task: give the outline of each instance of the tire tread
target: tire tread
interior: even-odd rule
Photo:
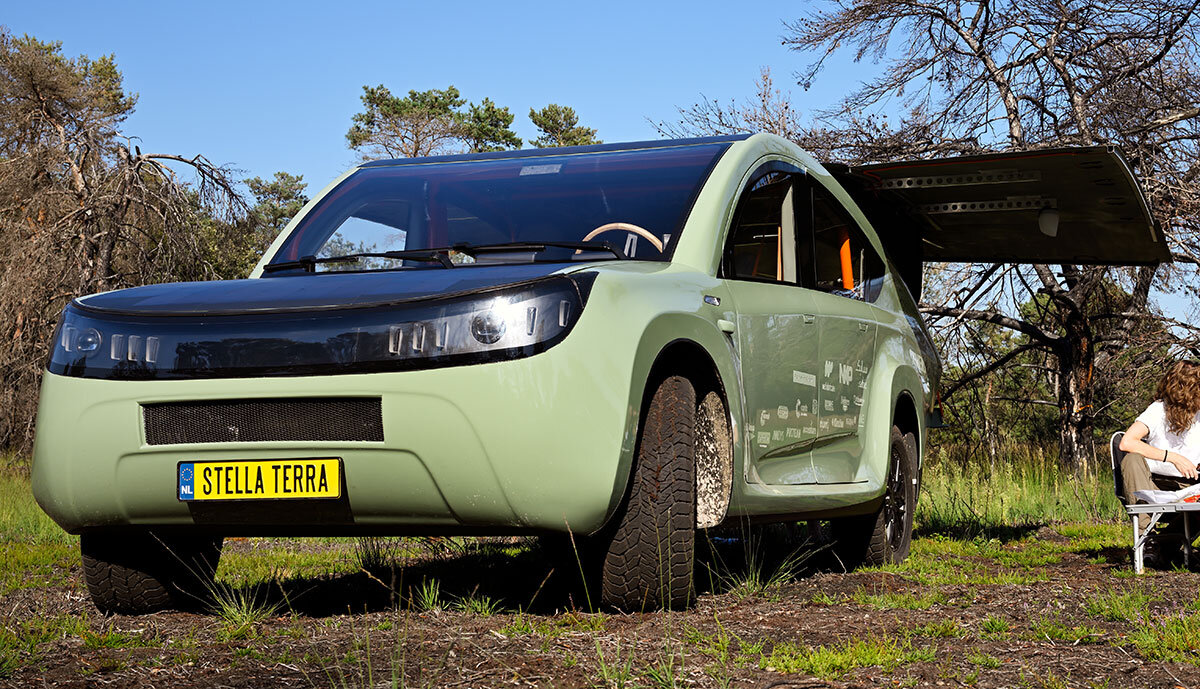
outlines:
[[[694,435],[696,419],[696,393],[690,382],[679,375],[663,379],[651,399],[640,440],[629,495],[604,558],[601,585],[603,603],[629,612],[662,607],[681,608],[690,604],[694,596],[693,579],[695,536],[695,490]]]
[[[163,540],[151,533],[133,534],[85,534],[81,539],[82,562],[85,581],[92,601],[103,614],[146,614],[172,608],[189,608],[206,599],[212,588],[214,576],[221,552],[221,539],[205,538]]]

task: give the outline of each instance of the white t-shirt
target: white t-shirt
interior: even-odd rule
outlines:
[[[1200,463],[1200,412],[1192,421],[1191,425],[1181,436],[1169,431],[1166,416],[1165,404],[1160,400],[1155,400],[1136,420],[1148,426],[1149,432],[1145,440],[1151,446],[1181,455],[1195,463]]]

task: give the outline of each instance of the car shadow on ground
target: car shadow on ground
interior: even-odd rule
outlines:
[[[382,611],[404,607],[420,609],[457,609],[472,605],[492,606],[494,612],[539,609],[548,612],[565,608],[587,609],[581,586],[554,566],[538,546],[536,540],[524,539],[518,543],[472,542],[438,551],[415,554],[394,550],[382,553],[374,552],[365,557],[358,571],[334,575],[303,576],[272,580],[239,587],[218,587],[218,598],[256,601],[259,605],[306,616],[319,617]]]
[[[921,525],[914,529],[913,538],[944,537],[956,540],[971,540],[981,538],[985,540],[998,540],[1003,543],[1022,540],[1048,526],[1045,522],[1027,522],[1019,524],[1001,524],[991,523],[985,524],[981,521],[961,521],[950,525],[936,523]]]
[[[261,606],[312,617],[384,611],[401,608],[422,610],[441,609],[491,613],[526,612],[539,615],[600,610],[599,579],[602,557],[587,540],[563,535],[538,538],[428,539],[360,539],[356,555],[363,564],[358,571],[343,574],[293,577],[238,587],[221,586],[219,592],[226,599],[254,601]],[[696,543],[695,579],[697,594],[753,593],[784,582],[801,581],[821,572],[844,573],[849,568],[838,556],[826,523],[738,525],[699,533]],[[918,531],[919,536],[980,537],[1006,542],[1024,539],[1043,527],[1040,523],[991,527],[969,535],[926,528]],[[1104,552],[1105,558],[1115,562],[1121,554]]]
[[[291,577],[241,586],[218,585],[217,597],[227,600],[253,601],[263,607],[305,616],[320,617],[407,608],[421,610],[440,609],[548,615],[570,611],[588,612],[600,609],[598,572],[601,556],[579,541],[574,544],[565,538],[481,539],[442,548],[424,549],[416,555],[396,549],[380,553],[369,548],[358,553],[366,565],[346,574]],[[698,594],[722,593],[800,580],[822,571],[844,572],[845,568],[822,539],[799,529],[756,528],[701,535],[696,544],[696,586]]]

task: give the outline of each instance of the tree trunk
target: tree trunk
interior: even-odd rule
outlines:
[[[1094,353],[1088,323],[1077,317],[1071,317],[1066,324],[1067,335],[1055,349],[1058,366],[1058,399],[1060,410],[1060,463],[1077,471],[1088,469],[1094,457],[1092,390],[1092,375],[1094,367]]]

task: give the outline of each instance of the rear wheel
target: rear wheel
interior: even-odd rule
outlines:
[[[846,567],[875,566],[902,562],[908,555],[910,549],[914,511],[916,502],[916,487],[913,480],[916,475],[915,438],[911,439],[894,425],[890,435],[890,458],[886,492],[878,510],[870,514],[833,520],[835,551]]]
[[[109,533],[88,533],[81,536],[81,550],[85,579],[94,604],[102,613],[145,614],[169,608],[197,608],[209,599],[213,590],[215,573],[223,545],[222,537],[200,536],[164,536],[150,531]]]
[[[611,541],[607,541],[601,573],[601,597],[603,604],[628,611],[664,608],[683,608],[690,604],[694,596],[693,579],[695,540],[695,482],[694,437],[697,404],[695,389],[685,377],[671,376],[661,381],[652,395],[642,428],[629,492],[617,518]]]

